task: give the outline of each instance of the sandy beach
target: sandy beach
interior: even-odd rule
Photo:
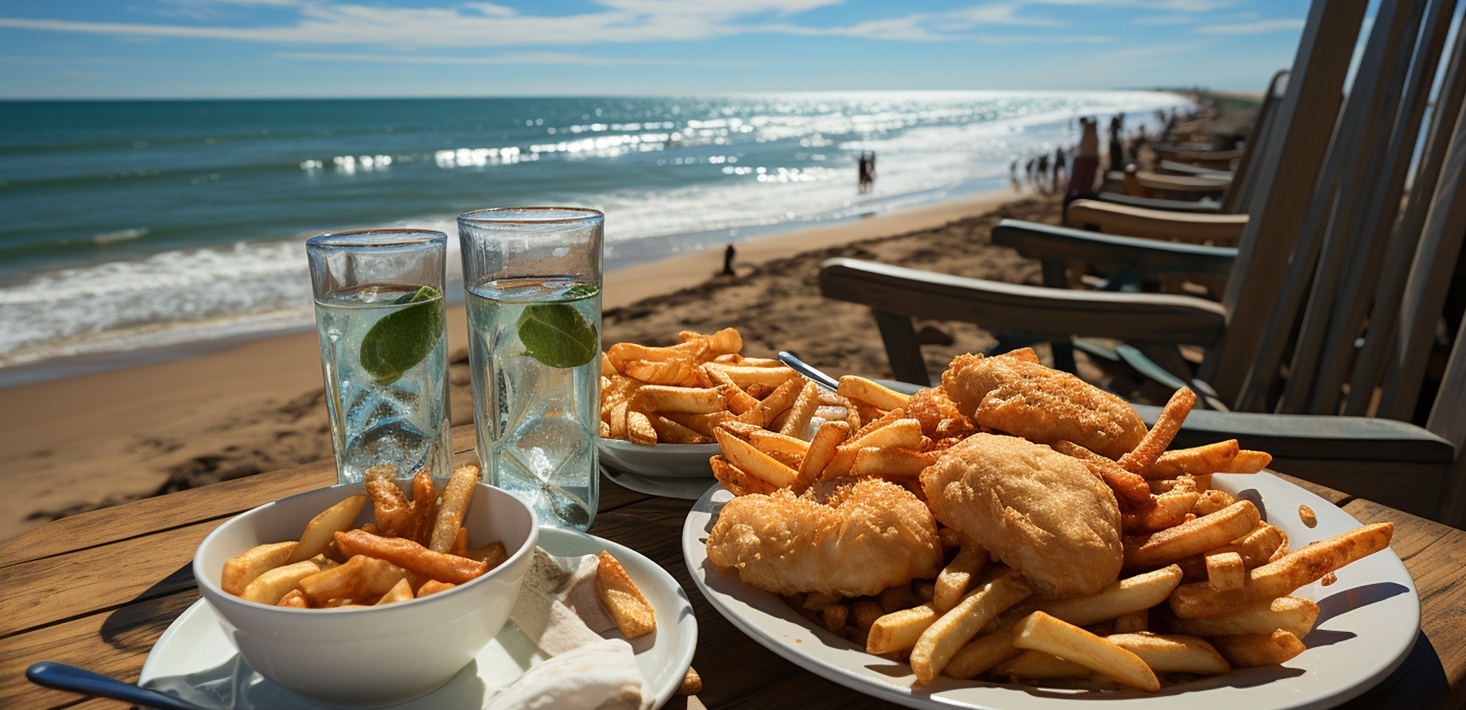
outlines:
[[[282,468],[332,456],[315,334],[307,332],[253,340],[191,358],[0,390],[0,449],[8,463],[1,474],[7,494],[0,504],[0,540],[9,540],[54,518],[107,505]],[[989,227],[1004,216],[1057,223],[1058,197],[1005,191],[766,238],[737,246],[736,277],[718,276],[724,251],[719,247],[606,274],[603,342],[669,343],[680,329],[707,330],[736,325],[745,335],[746,353],[766,356],[787,348],[835,372],[889,375],[880,337],[866,308],[822,300],[815,285],[819,262],[834,256],[862,258],[977,277],[1037,283],[1039,266],[988,242]],[[921,324],[929,366],[938,372],[955,353],[981,350],[993,343],[989,335],[970,324]],[[449,311],[453,424],[472,422],[464,313],[461,306]]]

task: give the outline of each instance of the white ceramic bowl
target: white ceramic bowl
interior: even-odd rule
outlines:
[[[201,543],[192,565],[201,594],[217,612],[225,632],[251,667],[278,685],[324,705],[340,707],[380,707],[404,702],[431,692],[451,679],[497,634],[509,616],[538,540],[537,518],[531,509],[507,492],[479,482],[464,522],[474,546],[502,540],[511,557],[483,576],[449,590],[420,599],[368,609],[328,610],[280,608],[245,601],[223,591],[218,584],[224,562],[256,545],[297,539],[313,516],[349,496],[364,493],[362,484],[334,486],[282,499],[245,512],[222,525]],[[358,524],[372,520],[371,504],[365,505]]]
[[[617,439],[599,438],[598,445],[602,462],[617,470],[641,476],[664,478],[698,478],[711,480],[713,476],[709,459],[721,453],[716,443],[700,444],[668,444],[642,445]]]

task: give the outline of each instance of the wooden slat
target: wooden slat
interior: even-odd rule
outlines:
[[[1066,221],[1073,226],[1097,226],[1103,233],[1193,243],[1212,243],[1225,246],[1233,246],[1241,236],[1249,218],[1244,214],[1206,214],[1170,212],[1092,200],[1076,200],[1068,206]]]
[[[25,668],[34,663],[47,660],[71,664],[131,682],[136,682],[148,652],[173,620],[198,598],[197,591],[189,590],[130,605],[109,613],[95,614],[5,639],[0,645],[0,708],[45,708],[79,700],[78,695],[42,688],[27,681],[23,676]]]
[[[1259,185],[1249,211],[1250,219],[1239,246],[1238,260],[1223,299],[1228,315],[1228,332],[1219,352],[1205,363],[1202,379],[1211,383],[1223,402],[1236,402],[1253,357],[1265,336],[1264,327],[1273,308],[1295,242],[1298,237],[1334,126],[1344,81],[1353,52],[1353,42],[1340,39],[1357,37],[1368,1],[1364,0],[1313,2],[1290,74],[1287,93],[1279,109],[1277,138],[1269,140],[1257,167],[1270,180]]]

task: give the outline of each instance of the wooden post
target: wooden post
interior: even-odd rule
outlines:
[[[911,318],[875,309],[872,309],[892,368],[895,379],[927,387],[932,384],[921,353],[919,341]]]

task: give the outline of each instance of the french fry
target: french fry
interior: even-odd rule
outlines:
[[[226,562],[223,567],[220,579],[220,587],[227,593],[239,596],[250,583],[266,571],[285,565],[298,545],[297,540],[256,546]]]
[[[802,493],[817,480],[835,454],[838,446],[850,429],[844,422],[827,422],[822,425],[809,445],[797,471],[797,478],[790,488],[796,493]]]
[[[655,430],[659,442],[670,444],[698,444],[711,443],[712,439],[674,421],[658,415],[652,415],[649,420]]]
[[[1204,555],[1205,564],[1209,586],[1218,591],[1225,591],[1239,589],[1243,586],[1247,572],[1241,555],[1233,550],[1224,552],[1208,553]]]
[[[1164,407],[1154,426],[1150,428],[1136,448],[1119,460],[1120,466],[1128,470],[1142,475],[1154,465],[1160,456],[1169,446],[1196,402],[1196,397],[1193,391],[1184,386],[1175,392]]]
[[[412,600],[414,597],[410,583],[405,577],[399,581],[374,604],[374,606],[382,606],[388,604]]]
[[[628,437],[627,424],[630,402],[623,400],[614,405],[610,411],[608,425],[611,438],[626,440]]]
[[[347,498],[333,505],[314,517],[307,525],[298,545],[294,548],[285,564],[292,564],[309,559],[321,553],[331,542],[335,533],[349,528],[354,523],[366,501],[366,496],[356,495]]]
[[[1200,555],[1182,560],[1178,562],[1184,573],[1184,581],[1189,582],[1201,581],[1208,578],[1205,562],[1205,554],[1235,552],[1241,555],[1245,569],[1250,570],[1269,562],[1273,554],[1284,543],[1285,537],[1280,529],[1270,525],[1263,524],[1256,529],[1234,542],[1214,549]]]
[[[914,480],[928,467],[934,464],[940,457],[940,452],[918,452],[910,449],[866,447],[858,450],[847,475],[859,477],[866,476],[878,476],[890,479],[901,479]]]
[[[298,588],[288,591],[276,604],[277,607],[293,608],[303,609],[310,608],[310,604],[304,594]]]
[[[331,599],[347,599],[360,600],[385,594],[397,584],[407,579],[407,571],[384,560],[363,555],[355,555],[344,564],[300,579],[297,584],[304,594],[319,605]]]
[[[1115,617],[1113,621],[1112,633],[1120,634],[1129,633],[1139,633],[1147,630],[1149,623],[1149,609],[1141,609]]]
[[[673,412],[660,412],[660,416],[664,417],[710,439],[715,436],[715,431],[720,428],[722,424],[735,418],[729,411],[718,411],[704,414]]]
[[[496,541],[482,547],[466,551],[461,556],[471,560],[482,562],[486,565],[486,570],[492,570],[508,559],[507,549],[501,541]]]
[[[778,388],[792,379],[800,377],[794,370],[785,367],[731,366],[714,364],[713,366],[722,370],[740,387],[745,389],[755,384]],[[801,383],[795,387],[802,387]]]
[[[277,604],[287,593],[296,588],[300,580],[321,572],[321,566],[312,559],[275,568],[264,572],[249,583],[239,597],[244,600],[273,606]]]
[[[849,618],[849,608],[843,604],[833,604],[821,610],[821,619],[826,629],[832,632],[838,631],[845,627]]]
[[[914,647],[923,632],[931,626],[940,616],[930,603],[890,612],[878,618],[869,629],[866,648],[868,653],[883,654],[906,650]]]
[[[599,358],[600,366],[600,371],[603,381],[603,390],[612,377],[619,374],[607,355],[603,352]]]
[[[410,532],[405,530],[403,536],[425,545],[430,542],[438,512],[438,497],[430,469],[424,468],[413,478],[413,500],[411,504],[411,519]]]
[[[1122,528],[1127,535],[1136,535],[1155,532],[1180,525],[1191,510],[1200,495],[1194,492],[1173,492],[1155,497],[1155,505],[1140,513],[1126,513],[1122,515]]]
[[[1215,513],[1139,538],[1127,538],[1124,542],[1124,567],[1133,569],[1167,565],[1214,548],[1236,539],[1256,528],[1261,518],[1255,506],[1249,501],[1243,500]]]
[[[981,570],[988,560],[988,553],[984,548],[969,539],[964,539],[959,552],[940,572],[935,582],[933,605],[938,612],[944,613],[950,610],[960,602],[974,576]]]
[[[1119,683],[1151,692],[1159,691],[1160,685],[1153,671],[1135,654],[1105,639],[1042,612],[1035,612],[1019,622],[1014,629],[1014,646],[1021,649],[1042,651],[1078,663]]]
[[[1182,573],[1178,565],[1171,566],[1119,580],[1092,594],[1078,594],[1054,600],[1045,600],[1023,605],[1000,618],[1000,623],[1010,624],[1034,611],[1041,611],[1072,624],[1083,626],[1119,617],[1125,614],[1153,607],[1165,601],[1181,583]]]
[[[658,444],[658,434],[647,414],[636,409],[628,408],[626,415],[627,440],[635,444],[651,446]]]
[[[742,470],[779,488],[787,487],[793,484],[797,477],[797,471],[781,463],[749,444],[720,429],[714,432],[723,455],[732,464]]]
[[[388,561],[408,571],[433,579],[458,584],[472,580],[487,571],[486,563],[433,551],[409,540],[385,538],[368,534],[358,530],[335,533],[337,544],[344,554],[353,556],[364,555]]]
[[[819,387],[812,382],[807,382],[788,411],[788,416],[778,432],[783,435],[793,437],[802,438],[807,430],[809,423],[819,405]]]
[[[689,667],[685,675],[683,680],[675,692],[675,695],[684,696],[695,695],[701,692],[703,688],[703,684],[700,676],[695,669]]]
[[[1272,456],[1266,452],[1246,450],[1242,450],[1238,454],[1226,468],[1217,472],[1224,473],[1251,474],[1264,470],[1272,461]]]
[[[1315,513],[1308,505],[1300,505],[1298,509],[1300,520],[1306,527],[1311,528],[1315,527],[1318,521]]]
[[[755,494],[769,494],[778,489],[771,484],[747,473],[732,465],[722,456],[715,456],[710,458],[710,465],[716,480],[736,496]]]
[[[650,386],[679,386],[694,376],[696,368],[691,360],[679,359],[662,361],[634,360],[625,363],[624,374]]]
[[[944,614],[922,633],[912,650],[910,662],[919,683],[928,685],[940,673],[955,653],[975,637],[987,622],[1005,610],[1032,594],[1031,588],[1016,571],[1010,570],[987,581],[964,597],[955,607]]]
[[[1231,671],[1231,665],[1213,646],[1202,639],[1191,636],[1129,633],[1108,635],[1106,639],[1112,643],[1133,653],[1156,673],[1186,673],[1200,675],[1219,675]]]
[[[719,355],[739,353],[744,345],[738,329],[729,327],[715,332],[707,337],[709,351]]]
[[[445,486],[438,505],[437,515],[428,547],[434,553],[444,553],[450,548],[471,502],[481,470],[476,466],[466,465],[454,470],[449,481]]]
[[[1198,447],[1172,450],[1163,452],[1145,473],[1146,478],[1175,478],[1187,474],[1197,475],[1224,472],[1230,467],[1241,450],[1236,439],[1231,439]]]
[[[1351,562],[1388,547],[1394,528],[1393,523],[1378,523],[1357,528],[1289,553],[1277,560],[1251,570],[1242,588],[1225,591],[1215,590],[1205,583],[1186,584],[1176,589],[1168,601],[1178,618],[1202,618],[1220,615],[1256,601],[1284,596],[1305,585],[1313,582]]]
[[[1114,492],[1118,500],[1129,508],[1138,510],[1147,508],[1152,504],[1150,488],[1143,477],[1124,468],[1116,462],[1093,452],[1078,444],[1067,441],[1058,441],[1049,445],[1056,451],[1080,460]]]
[[[761,401],[758,409],[764,425],[768,425],[792,406],[803,388],[803,377],[799,378],[791,378],[778,385]]]
[[[808,451],[810,444],[802,439],[766,430],[759,427],[752,427],[747,437],[741,437],[755,447],[767,453],[777,452],[802,460]],[[739,422],[730,422],[723,427],[733,433],[735,424],[739,426],[750,426]]]
[[[944,674],[957,679],[964,679],[976,676],[1018,655],[1022,652],[1013,645],[1013,625],[1009,624],[979,637],[966,645],[956,652],[943,670]]]
[[[412,522],[412,513],[411,504],[395,482],[397,470],[395,466],[385,464],[369,468],[364,475],[364,486],[373,503],[375,523],[379,534],[390,537],[400,536],[403,531],[410,529]]]
[[[720,388],[704,388],[645,385],[638,390],[635,399],[636,405],[646,411],[703,414],[722,411],[726,411],[726,398]]]
[[[904,584],[891,587],[881,591],[876,598],[881,607],[888,613],[908,608],[921,603],[912,591],[910,584]]]
[[[420,598],[451,589],[458,585],[437,580],[428,580],[421,585],[417,591],[417,598]]]
[[[1224,491],[1213,489],[1201,493],[1191,511],[1199,517],[1203,517],[1223,509],[1235,503],[1235,498]]]
[[[760,403],[758,399],[740,387],[723,369],[704,365],[702,369],[712,381],[722,386],[725,395],[729,410],[737,415],[758,407]]]
[[[1050,654],[1037,651],[1023,651],[1017,656],[1000,664],[991,670],[994,675],[1030,680],[1047,680],[1065,678],[1082,678],[1090,675],[1094,672],[1083,665],[1062,659]]]
[[[1257,667],[1281,665],[1307,649],[1297,636],[1285,630],[1278,629],[1269,633],[1249,634],[1211,637],[1209,641],[1232,665],[1240,667]]]
[[[634,639],[656,631],[655,615],[650,605],[619,562],[609,552],[603,551],[599,554],[599,560],[595,582],[596,595],[599,603],[627,638]]]
[[[446,552],[451,555],[465,557],[468,550],[468,537],[466,528],[460,527],[458,533],[455,537],[454,541]]]
[[[840,378],[837,391],[839,395],[850,399],[862,401],[881,409],[892,410],[905,407],[911,396],[890,389],[862,377],[847,375]]]
[[[1253,634],[1269,634],[1278,629],[1286,630],[1299,638],[1304,637],[1311,631],[1321,608],[1313,601],[1292,596],[1285,596],[1272,599],[1267,599],[1244,605],[1231,612],[1215,617],[1196,619],[1174,619],[1170,628],[1177,633],[1206,637]]]
[[[867,599],[863,599],[851,605],[851,621],[858,628],[869,631],[880,617],[886,614],[877,602]]]
[[[849,441],[856,441],[877,430],[904,418],[904,409],[894,409],[873,418],[866,419],[867,423],[863,427],[851,431],[855,432],[850,437]]]

